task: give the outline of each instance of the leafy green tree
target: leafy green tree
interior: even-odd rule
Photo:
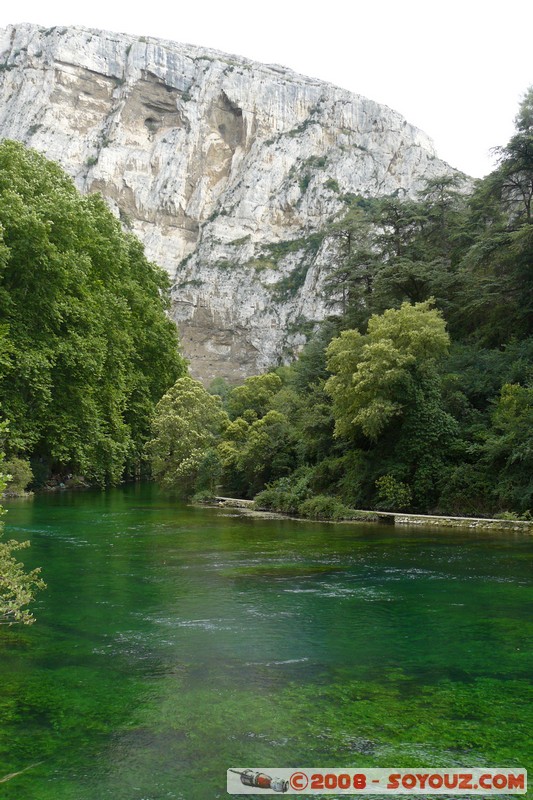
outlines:
[[[290,379],[285,382],[294,388],[299,394],[304,395],[310,387],[326,380],[329,376],[327,365],[326,350],[332,338],[339,335],[340,329],[338,322],[331,320],[325,320],[313,334],[300,353],[298,358],[290,367]]]
[[[294,434],[287,418],[278,411],[271,410],[263,417],[250,425],[245,441],[240,449],[237,460],[237,466],[242,475],[246,477],[248,494],[253,496],[269,482],[290,473],[296,466]]]
[[[398,309],[390,309],[380,316],[371,316],[366,336],[354,331],[345,331],[328,347],[328,365],[332,375],[326,383],[326,388],[332,399],[336,435],[366,452],[366,479],[374,483],[382,474],[388,474],[412,487],[414,505],[427,507],[436,501],[439,479],[457,433],[457,424],[445,410],[442,398],[442,386],[438,366],[447,352],[449,339],[442,316],[429,302],[412,305],[405,303]]]
[[[502,216],[498,222],[489,225],[479,232],[476,240],[465,255],[461,263],[461,281],[462,285],[461,302],[457,304],[451,315],[451,323],[453,328],[463,340],[472,339],[486,347],[499,347],[517,338],[521,339],[533,334],[533,284],[530,267],[533,256],[533,226],[526,224],[510,230]]]
[[[427,260],[436,260],[445,261],[449,264],[458,263],[463,254],[465,246],[470,244],[468,199],[469,195],[467,176],[456,173],[442,175],[427,179],[418,194],[419,201],[424,211],[420,234],[424,241],[423,249],[429,257]]]
[[[240,496],[248,494],[249,476],[241,473],[239,458],[241,450],[245,445],[250,429],[250,423],[242,417],[238,417],[236,420],[229,422],[225,429],[222,437],[217,446],[217,451],[222,469],[222,481],[225,491]]]
[[[223,468],[220,456],[216,447],[212,445],[209,449],[205,450],[198,464],[195,486],[196,493],[200,498],[202,495],[207,499],[215,495],[221,483]]]
[[[426,302],[414,305],[403,303],[399,310],[390,309],[380,316],[375,315],[370,319],[366,336],[354,330],[345,331],[328,346],[328,368],[333,373],[326,384],[326,389],[332,398],[335,421],[335,435],[351,437],[359,431],[374,442],[394,418],[401,415],[407,403],[410,379],[433,365],[447,353],[449,339],[442,316]]]
[[[377,496],[376,508],[387,510],[401,510],[407,508],[411,505],[412,496],[410,487],[390,475],[385,475],[376,480]]]
[[[206,459],[216,442],[219,435],[228,422],[227,416],[221,407],[220,398],[209,394],[200,382],[186,376],[178,379],[174,385],[157,404],[152,425],[152,438],[146,443],[146,452],[150,461],[153,475],[165,489],[172,491],[179,496],[186,497],[194,493],[199,473],[206,468]]]
[[[7,479],[7,494],[16,496],[24,494],[29,485],[33,480],[33,473],[29,461],[15,456],[12,456],[8,461],[4,460],[3,468]]]
[[[225,403],[231,391],[231,386],[226,379],[221,377],[217,377],[213,379],[208,387],[208,391],[212,394],[217,395],[221,398],[222,402]]]
[[[356,197],[345,216],[329,227],[327,234],[328,241],[332,244],[331,265],[325,284],[325,292],[330,305],[340,305],[342,318],[346,327],[363,327],[368,318],[368,305],[373,289],[375,277],[381,263],[381,254],[375,244],[375,232],[369,201]]]
[[[325,381],[321,379],[309,386],[305,392],[298,392],[294,389],[286,388],[281,390],[272,401],[273,408],[286,416],[296,441],[296,449],[298,464],[314,464],[327,456],[331,451],[334,442],[333,437],[334,422],[331,407],[331,401],[324,388]]]
[[[141,244],[130,234],[125,234],[99,195],[81,196],[68,176],[55,164],[18,143],[6,141],[0,145],[0,313],[3,325],[0,364],[0,399],[3,413],[10,421],[9,454],[32,459],[52,471],[80,473],[99,483],[119,481],[124,473],[137,474],[155,403],[186,369],[179,353],[176,326],[164,315],[169,290],[167,275],[145,259]]]
[[[258,418],[264,416],[270,408],[271,400],[282,385],[282,380],[276,373],[270,372],[264,374],[247,378],[243,384],[233,389],[229,394],[226,405],[229,414],[232,419],[243,416],[247,412]]]

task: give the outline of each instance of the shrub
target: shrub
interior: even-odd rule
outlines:
[[[260,510],[269,510],[292,514],[299,513],[301,503],[309,497],[311,493],[309,485],[312,473],[311,468],[303,467],[288,477],[283,477],[271,484],[254,498],[256,508]]]
[[[338,460],[341,467],[341,472],[340,476],[336,482],[336,489],[334,493],[339,495],[343,502],[351,507],[360,508],[368,508],[370,504],[370,499],[368,494],[369,478],[369,467],[367,454],[360,450],[354,449],[346,453]]]
[[[336,193],[340,193],[340,187],[338,181],[335,179],[331,179],[331,178],[326,181],[325,186],[328,189]]]
[[[215,493],[222,474],[222,467],[220,458],[216,448],[209,448],[203,455],[199,461],[196,481],[197,493],[207,493],[212,497]]]
[[[299,512],[302,516],[317,520],[331,520],[350,519],[353,515],[352,511],[339,500],[334,497],[326,495],[317,495],[316,497],[310,498],[301,503],[299,507]]]
[[[307,172],[299,181],[299,186],[301,194],[305,194],[306,191],[310,183],[311,179],[311,175]]]
[[[445,514],[473,516],[492,516],[496,505],[494,494],[494,482],[487,470],[479,461],[476,465],[465,463],[456,465],[449,469],[443,476],[441,493],[438,503],[438,511]]]
[[[376,507],[383,510],[389,510],[393,511],[406,509],[411,505],[412,499],[412,495],[410,487],[405,483],[396,479],[391,475],[385,475],[376,480],[377,496]]]
[[[272,511],[281,511],[281,506],[285,506],[285,499],[286,493],[282,492],[277,488],[271,486],[266,488],[255,496],[254,501],[254,505],[257,510]]]
[[[215,500],[213,493],[207,490],[202,490],[197,492],[193,495],[191,499],[192,503],[211,503]]]
[[[8,476],[6,494],[15,496],[24,494],[27,487],[33,480],[33,474],[32,469],[28,460],[14,456],[3,462],[2,469],[4,473]]]
[[[276,301],[283,302],[287,301],[294,297],[304,284],[307,276],[310,265],[306,260],[297,266],[292,272],[286,275],[276,282],[270,285],[269,288],[272,294],[272,298]]]

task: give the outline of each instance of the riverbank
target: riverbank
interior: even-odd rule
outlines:
[[[374,522],[399,526],[412,526],[459,527],[463,528],[467,527],[482,530],[494,530],[517,531],[533,534],[533,521],[490,518],[456,517],[441,515],[410,514],[403,512],[374,511],[369,510],[354,510],[354,516],[343,520],[335,520],[341,522]],[[216,496],[213,501],[220,507],[240,509],[247,512],[267,516],[274,516],[295,518],[295,516],[281,512],[263,511],[256,508],[253,500]]]

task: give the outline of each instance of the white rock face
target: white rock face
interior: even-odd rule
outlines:
[[[318,241],[314,234],[344,209],[346,194],[383,195],[399,190],[412,195],[426,178],[453,171],[436,157],[431,140],[394,111],[362,97],[275,65],[263,65],[208,49],[81,28],[42,29],[29,24],[0,29],[0,137],[23,141],[62,164],[84,192],[100,191],[123,221],[143,240],[149,257],[167,269],[173,283],[173,314],[180,328],[184,353],[190,358],[192,372],[207,382],[218,374],[235,381],[292,357],[306,339],[302,332],[331,312],[321,291],[331,258],[331,243]]]

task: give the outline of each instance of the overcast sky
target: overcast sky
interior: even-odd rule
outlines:
[[[390,106],[432,137],[440,157],[474,177],[481,177],[492,169],[494,161],[489,148],[506,143],[513,132],[513,120],[523,93],[533,82],[533,2],[529,0],[445,0],[330,0],[314,4],[309,0],[268,0],[262,4],[248,0],[193,0],[166,5],[146,2],[137,5],[100,0],[79,3],[63,0],[20,0],[15,3],[1,3],[0,27],[19,22],[31,22],[45,26],[76,25],[171,39],[215,48],[263,62],[282,64],[304,74],[317,77]]]

